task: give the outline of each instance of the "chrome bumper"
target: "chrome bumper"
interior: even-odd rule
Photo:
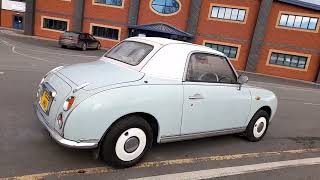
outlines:
[[[39,107],[36,102],[34,105],[34,109],[36,114],[38,118],[42,124],[47,130],[52,138],[60,144],[66,147],[82,149],[90,149],[98,147],[98,142],[78,142],[65,139],[57,132],[48,125],[45,119],[40,111]]]

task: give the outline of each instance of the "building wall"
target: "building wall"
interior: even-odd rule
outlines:
[[[271,10],[267,26],[266,34],[263,45],[258,64],[257,65],[257,72],[267,74],[310,81],[315,81],[317,77],[320,64],[320,37],[319,30],[314,32],[303,31],[295,29],[284,29],[276,27],[279,21],[279,15],[280,11],[292,12],[292,14],[302,13],[307,15],[309,14],[320,17],[319,12],[308,9],[279,2],[275,1]],[[282,51],[289,54],[301,53],[305,56],[310,56],[308,67],[304,70],[292,68],[288,68],[282,66],[268,65],[269,59],[268,59],[270,50],[275,50]],[[318,22],[318,26],[320,26],[320,22]]]
[[[237,70],[244,70],[250,48],[250,43],[252,38],[260,4],[260,1],[254,0],[248,0],[244,1],[232,0],[224,1],[226,0],[204,0],[201,8],[202,10],[200,14],[199,22],[197,32],[195,39],[195,43],[200,44],[204,44],[205,41],[212,41],[217,43],[226,44],[231,44],[235,46],[240,46],[240,54],[236,60],[231,61]],[[247,10],[245,23],[241,23],[235,22],[218,20],[209,18],[211,11],[211,5],[220,5],[225,7],[229,6],[242,8]]]
[[[83,30],[85,32],[92,33],[91,28],[93,24],[104,27],[109,27],[119,29],[120,31],[119,39],[118,40],[114,40],[103,38],[95,37],[101,41],[103,47],[107,47],[109,48],[113,46],[119,42],[119,41],[124,39],[128,37],[128,24],[127,26],[128,21],[129,7],[130,3],[129,0],[123,0],[123,5],[121,6],[112,6],[97,4],[94,3],[93,0],[89,0],[85,1],[84,15]]]
[[[165,23],[175,27],[181,30],[186,31],[187,29],[187,23],[188,21],[190,4],[191,0],[176,0],[181,4],[180,6],[180,10],[172,15],[166,15],[160,14],[154,11],[151,6],[151,0],[140,0],[140,4],[138,20],[138,24],[149,24],[159,22]]]
[[[23,2],[12,1],[6,0],[1,0],[0,3],[1,3],[0,8],[0,26],[1,26],[9,28],[13,28],[13,16],[15,15],[20,16],[24,16],[26,4]]]
[[[13,16],[15,15],[24,16],[24,13],[23,12],[19,12],[7,10],[1,10],[1,26],[9,28],[13,28]]]
[[[55,19],[62,19],[69,22],[68,23],[69,30],[72,30],[72,20],[74,9],[74,1],[76,0],[49,0],[51,1],[43,0],[37,0],[36,2],[35,15],[35,23],[34,34],[37,36],[45,37],[54,39],[58,39],[62,32],[62,31],[51,30],[42,28],[42,19],[45,17]]]

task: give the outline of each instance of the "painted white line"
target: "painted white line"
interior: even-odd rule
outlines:
[[[67,65],[64,63],[63,63],[52,61],[47,60],[37,57],[29,55],[19,52],[15,50],[15,46],[12,47],[12,52],[19,55],[30,58],[35,60],[47,62],[52,63],[63,65]]]
[[[181,173],[171,174],[156,176],[146,177],[135,179],[136,180],[169,180],[167,179],[174,180],[190,180],[214,178],[221,177],[237,175],[251,173],[267,171],[285,168],[304,166],[315,165],[319,165],[320,163],[320,157],[316,158],[310,158],[294,160],[265,163],[248,165],[242,166],[230,167],[214,169],[196,171]]]
[[[305,103],[303,104],[307,105],[320,106],[320,104],[309,103]]]
[[[66,51],[48,52],[53,50],[46,48],[37,48],[37,50],[31,49],[32,48],[27,48],[19,46],[16,45],[8,42],[2,39],[1,40],[4,44],[9,46],[13,46],[17,49],[22,49],[34,52],[42,53],[47,54],[49,54],[61,56],[80,57],[89,58],[100,58],[100,56],[91,56],[87,55],[71,54],[70,52]]]
[[[309,92],[319,92],[320,94],[320,89],[318,90],[314,88],[302,88],[294,86],[284,85],[272,83],[261,82],[251,81],[247,84],[255,86],[261,86],[274,88],[290,90],[304,91]]]

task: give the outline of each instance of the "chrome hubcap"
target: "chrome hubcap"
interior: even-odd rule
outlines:
[[[267,119],[264,117],[260,117],[256,122],[253,129],[253,134],[256,138],[260,138],[265,132],[267,127]]]
[[[135,151],[139,146],[140,142],[138,138],[134,136],[135,137],[131,137],[125,142],[124,149],[127,153],[131,153]]]

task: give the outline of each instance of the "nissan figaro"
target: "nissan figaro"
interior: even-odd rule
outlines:
[[[226,56],[222,53],[204,46],[156,37],[132,37],[121,42],[111,49],[97,61],[55,68],[46,74],[40,82],[34,107],[38,118],[56,142],[62,145],[72,148],[78,148],[97,149],[101,158],[113,167],[123,168],[132,166],[139,162],[154,143],[163,143],[229,134],[240,133],[250,141],[256,142],[263,138],[277,109],[277,98],[273,92],[260,88],[247,85],[248,78],[237,73]]]

